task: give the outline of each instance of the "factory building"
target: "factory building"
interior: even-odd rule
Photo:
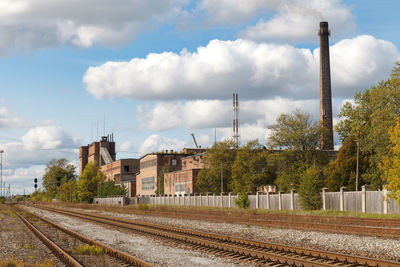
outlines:
[[[113,140],[113,135],[109,135],[107,136],[103,136],[100,141],[97,141],[85,146],[80,147],[79,152],[79,174],[81,175],[87,163],[92,162],[97,162],[99,166],[103,166],[103,165],[111,163],[116,160],[115,143]]]
[[[152,195],[156,193],[157,181],[162,169],[164,165],[168,164],[171,171],[180,170],[181,168],[181,158],[188,155],[184,154],[173,153],[172,150],[170,154],[168,151],[165,153],[153,153],[147,154],[140,159],[140,172],[137,176],[136,191],[137,195]]]
[[[164,174],[164,194],[171,195],[177,195],[190,194],[197,193],[196,182],[197,177],[200,170],[204,168],[203,160],[202,160],[204,153],[201,153],[185,157],[181,159],[182,163],[182,169],[177,171],[169,172]]]

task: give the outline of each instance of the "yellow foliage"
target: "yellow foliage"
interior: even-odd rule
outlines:
[[[389,128],[390,145],[388,146],[389,154],[383,158],[383,163],[379,166],[383,171],[383,179],[386,184],[386,188],[390,191],[389,196],[392,198],[397,200],[398,205],[400,205],[400,118],[396,118],[396,125]]]

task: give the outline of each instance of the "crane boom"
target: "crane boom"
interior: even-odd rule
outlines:
[[[192,136],[197,149],[199,148],[197,142],[195,138],[194,133],[192,133],[191,136]]]

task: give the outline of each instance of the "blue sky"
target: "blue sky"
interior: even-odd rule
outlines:
[[[231,137],[231,93],[239,93],[241,137],[242,143],[257,137],[263,144],[268,136],[267,126],[274,122],[278,115],[298,108],[311,113],[317,120],[319,105],[319,41],[316,33],[321,20],[327,20],[332,33],[331,44],[332,90],[335,116],[344,102],[351,99],[355,92],[365,89],[388,77],[394,62],[399,60],[400,38],[398,32],[399,19],[396,13],[400,5],[397,1],[347,0],[311,0],[262,1],[258,0],[178,0],[174,1],[112,0],[43,0],[39,2],[31,0],[0,0],[0,150],[4,150],[3,159],[3,177],[14,193],[33,190],[33,178],[37,177],[41,180],[46,163],[53,158],[65,157],[76,165],[78,161],[78,147],[89,143],[104,133],[114,133],[118,158],[139,157],[145,153],[165,149],[179,150],[194,146],[190,134],[195,133],[198,143],[205,147],[213,143],[215,127],[218,140]]]

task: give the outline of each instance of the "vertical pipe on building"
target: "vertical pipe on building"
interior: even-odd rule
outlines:
[[[332,104],[331,85],[330,67],[329,50],[329,39],[330,31],[328,28],[328,22],[320,22],[320,28],[318,34],[320,37],[320,123],[324,128],[320,136],[320,150],[333,150],[334,146],[333,137]]]

